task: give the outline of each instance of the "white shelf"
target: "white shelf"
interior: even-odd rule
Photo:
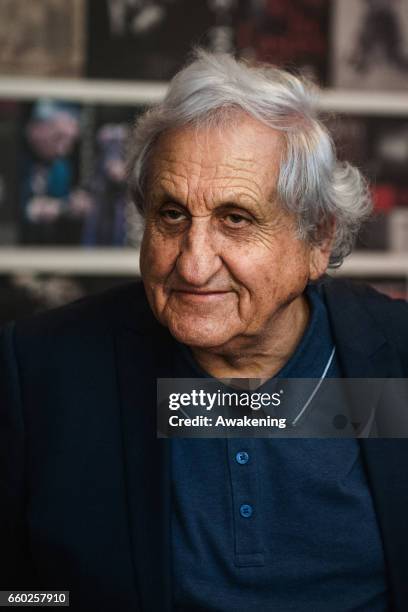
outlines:
[[[160,101],[164,96],[168,86],[167,82],[145,81],[123,81],[87,79],[61,79],[0,76],[0,99],[10,99],[31,100],[41,97],[46,97],[86,103],[99,103],[125,105],[151,104]],[[383,115],[408,116],[408,92],[361,91],[326,89],[321,91],[318,101],[319,108],[323,111],[361,114],[368,115]]]
[[[83,79],[69,79],[10,77],[0,77],[0,98],[27,100],[31,100],[41,97],[51,98],[90,103],[119,104],[117,105],[148,104],[157,102],[163,98],[167,89],[167,83],[163,82],[138,81],[118,81]]]
[[[135,276],[139,274],[139,253],[137,249],[131,248],[81,248],[77,247],[65,248],[40,248],[18,247],[11,248],[1,247],[0,252],[0,273],[23,272],[66,273],[66,274]],[[337,276],[372,277],[404,277],[408,279],[408,253],[388,253],[368,252],[354,254],[347,258],[340,269],[331,270],[330,274]]]
[[[319,102],[319,108],[323,111],[350,114],[397,116],[408,116],[408,92],[361,91],[328,89],[322,91]]]
[[[79,275],[99,275],[111,276],[139,275],[139,250],[132,248],[47,248],[43,247],[35,248],[24,247],[12,248],[1,247],[0,252],[0,273],[19,272],[34,272],[55,273]]]
[[[404,277],[408,278],[408,253],[400,253],[392,252],[388,253],[374,252],[367,252],[363,253],[357,252],[346,258],[342,266],[337,270],[332,270],[330,274],[335,275],[359,277],[388,277],[393,278],[400,277]]]

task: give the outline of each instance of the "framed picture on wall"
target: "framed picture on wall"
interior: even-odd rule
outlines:
[[[26,2],[13,0],[0,0],[0,73],[15,75],[68,77],[81,76],[83,67],[85,48],[86,19],[85,0],[30,0]]]
[[[382,90],[408,90],[408,3],[404,0],[335,0],[333,13],[331,37],[332,41],[332,85],[339,88]]]

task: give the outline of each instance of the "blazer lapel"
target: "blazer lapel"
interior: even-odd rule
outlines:
[[[405,612],[408,608],[408,520],[408,486],[406,468],[408,464],[408,446],[406,440],[390,439],[361,439],[360,443],[378,519],[383,543],[387,575],[394,609],[399,612]]]
[[[364,306],[364,302],[358,293],[354,293],[347,282],[330,278],[321,284],[324,296],[328,309],[329,317],[336,345],[337,352],[344,375],[349,378],[384,378],[402,376],[400,362],[394,349],[388,342],[381,328],[371,314]]]
[[[408,524],[408,481],[406,469],[408,462],[408,445],[406,440],[361,438],[359,442],[376,511],[383,542],[387,573],[394,609],[401,612],[408,609]],[[378,325],[357,295],[352,293],[345,283],[333,282],[323,286],[339,357],[344,374],[347,378],[396,378],[404,376],[397,352],[387,340]],[[379,402],[380,385],[374,384],[366,401],[375,403]]]
[[[137,310],[137,304],[131,315],[132,320],[137,322],[137,330],[133,323],[121,325],[116,334],[116,359],[123,438],[125,472],[129,521],[135,575],[142,611],[165,612],[171,609],[170,509],[170,463],[169,440],[156,438],[156,377],[167,374],[157,358],[167,354],[165,349],[166,333],[156,329],[160,327],[153,319],[153,315],[144,308]]]

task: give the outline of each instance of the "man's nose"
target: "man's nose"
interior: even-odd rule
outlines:
[[[219,270],[222,266],[222,260],[218,253],[216,236],[212,227],[210,216],[201,216],[199,217],[193,217],[190,225],[183,235],[181,243],[180,250],[176,263],[176,268],[180,279],[192,286],[201,287],[205,286]]]

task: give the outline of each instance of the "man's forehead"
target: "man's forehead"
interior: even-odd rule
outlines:
[[[249,178],[266,173],[270,176],[275,168],[277,174],[281,157],[282,145],[281,134],[255,120],[244,115],[241,122],[235,122],[231,125],[193,128],[187,127],[171,130],[161,135],[156,144],[151,159],[150,169],[154,175],[172,175],[189,178],[196,176],[218,179],[227,178]]]

